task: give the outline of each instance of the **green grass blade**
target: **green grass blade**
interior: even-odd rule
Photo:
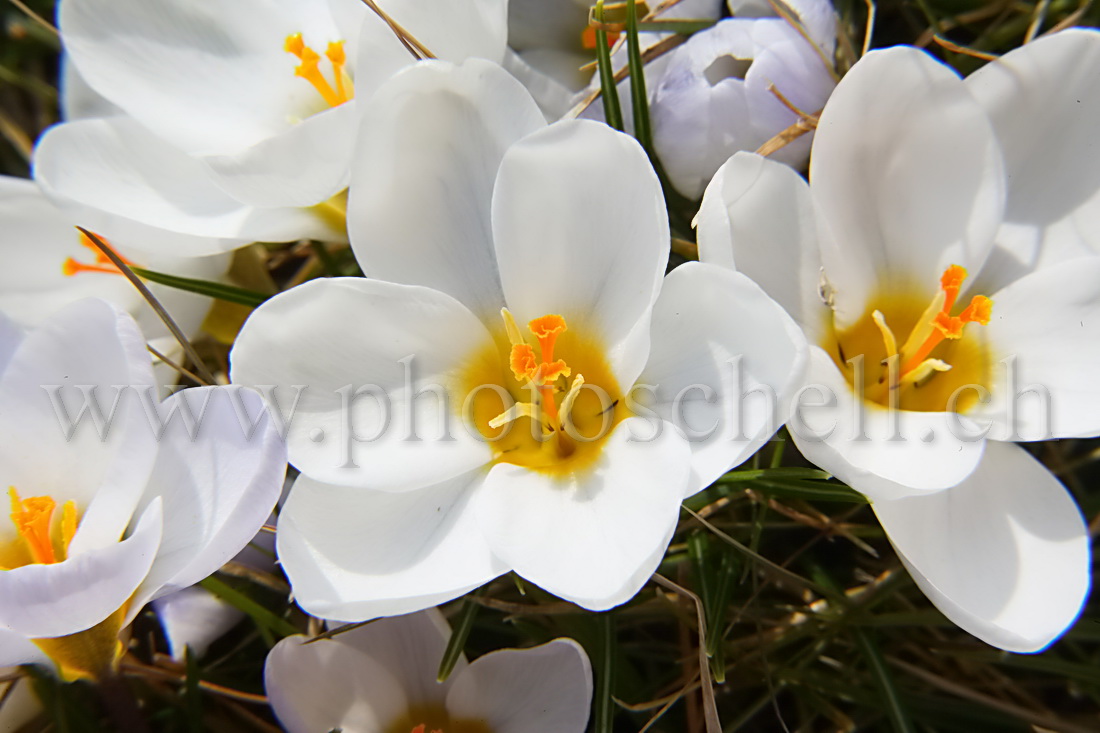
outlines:
[[[258,292],[220,283],[177,276],[153,271],[138,267],[130,267],[134,272],[142,278],[150,282],[250,307],[256,307],[266,301],[270,296]]]
[[[248,615],[257,625],[260,629],[276,634],[281,637],[299,634],[299,630],[287,620],[277,615],[232,586],[213,576],[209,576],[198,584],[222,600]]]
[[[447,680],[463,652],[479,608],[479,604],[472,599],[468,597],[464,600],[464,606],[457,622],[454,626],[438,670],[437,681],[442,683]],[[475,595],[481,591],[475,591]]]
[[[597,63],[606,122],[610,126],[619,131],[624,131],[622,113],[617,88],[615,83],[607,32],[597,27],[596,32],[596,43]],[[603,23],[604,19],[603,0],[597,0],[594,11],[595,20],[599,23]]]
[[[884,704],[894,730],[898,733],[914,733],[915,730],[907,712],[903,706],[901,699],[894,684],[892,675],[877,646],[867,631],[860,629],[854,629],[853,633],[863,654]]]
[[[627,0],[627,17],[626,26],[628,63],[635,137],[651,157],[653,157],[653,143],[647,96],[644,64],[642,60],[639,39],[636,0]]]

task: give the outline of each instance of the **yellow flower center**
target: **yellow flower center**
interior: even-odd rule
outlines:
[[[354,85],[346,69],[346,58],[343,40],[329,43],[324,54],[332,68],[332,82],[326,79],[320,68],[322,56],[304,43],[301,32],[287,36],[284,46],[285,51],[297,57],[300,62],[295,71],[295,75],[304,79],[312,85],[330,107],[335,107],[348,101],[354,97]]]
[[[93,244],[86,234],[80,233],[79,243],[93,253],[95,260],[92,264],[81,263],[72,257],[68,257],[62,264],[62,271],[64,275],[70,277],[80,273],[93,272],[118,275],[122,273],[101,250]],[[128,266],[133,266],[134,263],[119,255],[120,259]],[[109,245],[104,238],[100,236],[100,240]]]
[[[62,505],[60,520],[55,522],[56,501],[51,496],[39,496],[22,499],[14,486],[9,488],[11,507],[10,518],[16,529],[16,539],[5,547],[0,547],[0,571],[9,570],[32,564],[52,564],[64,561],[67,557],[69,546],[77,530],[78,520],[75,503],[70,500]],[[76,633],[54,638],[30,639],[58,665],[61,676],[66,680],[93,679],[109,671],[121,656],[123,647],[118,637],[128,606],[128,602],[95,626]]]
[[[952,265],[941,275],[939,291],[928,305],[896,288],[872,300],[871,307],[859,321],[843,332],[830,332],[822,346],[832,357],[852,387],[863,394],[864,399],[885,406],[894,405],[900,409],[922,411],[966,410],[978,401],[979,389],[987,388],[992,361],[980,331],[965,328],[969,323],[989,324],[993,303],[987,296],[977,295],[956,315],[951,315],[967,271],[958,265]],[[894,333],[909,333],[901,347]]]
[[[437,704],[415,706],[387,727],[386,733],[492,733],[491,728],[482,720],[452,720],[444,707]]]
[[[531,320],[527,327],[534,343],[526,339],[507,309],[503,309],[504,331],[492,346],[474,356],[462,377],[461,394],[467,395],[466,414],[493,447],[496,460],[548,472],[564,473],[589,467],[599,455],[601,444],[627,413],[619,386],[597,343],[569,329],[563,316],[552,314]]]

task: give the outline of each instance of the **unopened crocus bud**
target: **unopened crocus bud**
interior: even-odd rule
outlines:
[[[787,20],[776,17],[739,17],[723,21],[712,28],[698,33],[672,53],[654,92],[651,112],[656,150],[674,187],[687,197],[698,198],[718,167],[736,151],[753,151],[800,120],[800,116],[780,98],[807,115],[819,112],[835,85],[830,67],[836,18],[827,2],[810,2],[791,13],[801,21],[805,35]],[[813,133],[806,133],[776,150],[770,157],[793,166],[803,166],[808,157]]]

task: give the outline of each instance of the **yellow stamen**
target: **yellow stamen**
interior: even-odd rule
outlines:
[[[298,58],[300,63],[295,70],[295,75],[304,79],[312,85],[331,108],[346,102],[354,97],[354,87],[345,67],[346,57],[342,41],[333,42],[328,45],[325,55],[332,67],[335,87],[325,78],[320,69],[321,55],[305,44],[301,32],[288,36],[284,44],[284,50]]]
[[[62,547],[66,553],[75,535],[77,528],[77,517],[75,504],[71,499],[63,504],[61,525]]]
[[[529,403],[518,402],[512,405],[512,407],[489,421],[489,428],[497,429],[508,423],[523,417],[528,417],[541,423],[549,430],[553,430],[553,426],[547,423],[545,416],[540,413],[536,405]]]
[[[525,344],[525,340],[514,318],[506,307],[501,309],[501,314],[505,324],[505,327],[508,338],[513,347],[521,344]]]
[[[886,350],[887,358],[895,357],[898,353],[896,339],[892,331],[887,324],[883,315],[880,310],[875,310],[872,314],[872,318],[882,334]]]
[[[561,412],[564,415],[569,415],[575,402],[581,393],[581,389],[584,383],[584,379],[582,375],[577,375],[574,379],[568,391],[562,401]]]
[[[939,359],[927,359],[900,379],[900,386],[909,386],[920,382],[935,372],[945,372],[951,370],[951,365]]]

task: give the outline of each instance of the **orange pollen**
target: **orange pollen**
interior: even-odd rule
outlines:
[[[34,563],[49,564],[59,562],[50,537],[51,520],[57,503],[49,496],[32,497],[22,500],[14,486],[8,488],[11,505],[10,517],[19,535],[25,542]],[[62,547],[67,550],[76,529],[76,512],[74,503],[70,501],[63,506],[62,525]]]
[[[320,70],[321,55],[305,44],[301,33],[296,33],[287,37],[284,46],[285,51],[297,57],[301,63],[295,68],[295,75],[304,79],[312,85],[330,107],[335,107],[348,101],[354,97],[354,88],[346,69],[346,54],[344,48],[344,41],[336,41],[328,44],[325,55],[332,67],[334,84],[330,84]]]
[[[90,239],[87,235],[80,233],[80,245],[90,249],[95,258],[95,262],[90,264],[82,263],[69,256],[62,264],[62,271],[65,276],[71,276],[84,272],[95,272],[109,274],[121,274],[119,270],[111,261]],[[120,255],[112,248],[113,252],[128,266],[134,266],[133,262]],[[100,237],[101,241],[110,246],[104,238]]]
[[[954,305],[963,282],[968,274],[964,267],[956,265],[950,265],[941,276],[941,289],[944,294],[944,302],[940,311],[933,316],[931,333],[916,351],[906,359],[901,369],[901,375],[905,375],[922,364],[929,355],[945,338],[952,340],[961,338],[964,326],[968,323],[975,322],[986,326],[991,319],[992,301],[988,297],[980,295],[973,296],[969,305],[957,316],[951,316],[950,311]]]
[[[409,733],[426,733],[426,724],[420,724],[412,729]],[[442,729],[432,729],[431,733],[443,733]]]

